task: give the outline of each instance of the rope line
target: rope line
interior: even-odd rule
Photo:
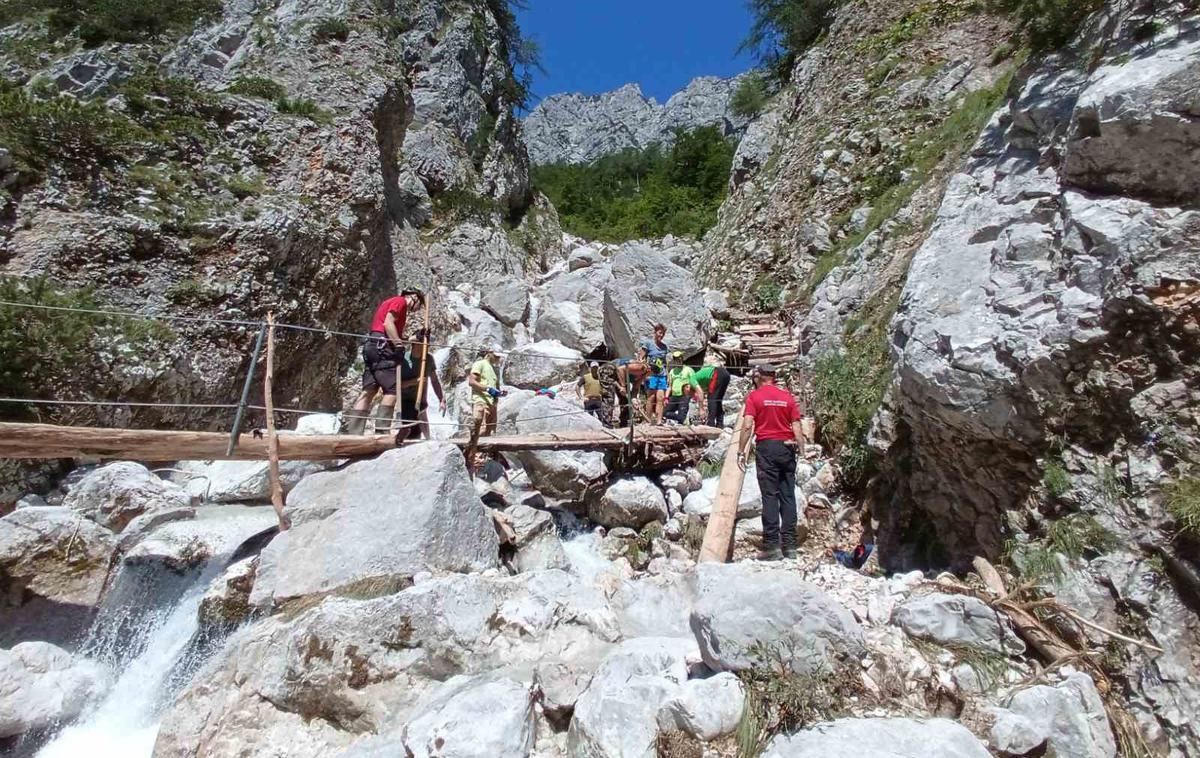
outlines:
[[[245,327],[262,327],[262,321],[192,316],[163,315],[101,309],[90,309],[0,300],[0,306],[129,318],[136,319],[218,324]],[[326,328],[276,322],[276,328],[333,336],[346,337],[362,340],[375,338],[369,334],[340,331]],[[543,353],[522,352],[518,350],[496,350],[496,355],[505,356],[518,355],[535,359],[571,363],[591,363],[590,359],[548,355]],[[429,342],[429,347],[474,352],[478,350],[479,346]],[[753,367],[726,367],[731,373],[749,370]],[[415,340],[401,340],[402,344],[413,345],[423,344]]]

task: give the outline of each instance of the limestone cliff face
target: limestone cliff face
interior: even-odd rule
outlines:
[[[147,106],[177,120],[154,132],[154,150],[139,143],[116,159],[86,159],[86,170],[52,161],[38,173],[2,160],[6,206],[0,217],[0,273],[46,277],[64,286],[92,286],[106,304],[154,313],[256,320],[273,310],[280,321],[358,332],[376,298],[407,285],[446,285],[539,267],[560,242],[553,210],[529,186],[527,155],[512,110],[509,68],[498,20],[486,1],[409,0],[398,3],[228,0],[219,14],[180,39],[85,49],[68,36],[30,57],[28,46],[45,42],[42,31],[26,22],[7,29],[3,60],[10,83],[40,94],[56,89],[104,106],[116,120],[137,119]],[[155,367],[115,366],[105,386],[121,397],[228,402],[245,368],[254,330],[202,324],[172,324],[176,337],[162,344]],[[284,333],[280,359],[281,397],[304,404],[336,404],[336,378],[355,360],[355,341],[316,334]]]
[[[726,135],[741,134],[749,120],[730,111],[730,101],[743,78],[698,77],[662,105],[644,95],[638,85],[632,83],[613,91],[594,96],[571,93],[549,96],[537,105],[524,120],[524,130],[530,156],[535,164],[568,163],[587,163],[628,148],[646,148],[653,144],[670,144],[677,129],[687,130],[703,126],[719,126]]]

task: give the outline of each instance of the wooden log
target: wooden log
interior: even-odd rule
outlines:
[[[984,558],[976,556],[973,560],[973,566],[994,598],[994,606],[1004,612],[1012,622],[1018,634],[1048,662],[1052,663],[1076,655],[1077,651],[1065,643],[1060,636],[1049,629],[1032,613],[1007,599],[1008,593],[999,572]]]
[[[745,473],[737,463],[741,432],[746,421],[743,410],[739,415],[733,430],[733,437],[725,456],[718,485],[717,495],[711,512],[699,555],[699,562],[727,562],[731,554],[738,502],[744,481]]]
[[[275,334],[275,328],[272,311],[267,314],[267,341],[266,364],[264,375],[264,410],[266,418],[269,485],[271,501],[279,522],[279,531],[286,531],[291,525],[290,518],[284,513],[285,503],[280,471],[278,435],[274,416],[273,393]]]
[[[46,424],[0,423],[0,458],[32,459],[89,458],[152,461],[197,460],[264,460],[269,457],[266,437],[244,433],[239,435],[238,444],[232,454],[228,453],[228,434],[212,432],[120,429],[58,426]],[[323,435],[305,435],[277,432],[278,456],[280,460],[326,460],[375,456],[396,446],[391,436]],[[618,449],[628,442],[598,430],[593,432],[580,432],[485,438],[479,441],[482,449],[511,450]],[[721,435],[721,430],[702,426],[680,428],[664,427],[640,427],[635,430],[635,441],[669,449],[702,445]],[[465,447],[466,437],[451,441]]]

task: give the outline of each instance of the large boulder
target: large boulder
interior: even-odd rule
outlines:
[[[779,735],[772,739],[763,754],[763,758],[825,758],[829,756],[848,754],[870,756],[874,758],[989,758],[989,751],[973,734],[960,724],[946,719],[916,720],[904,718],[848,718],[818,725],[791,735]]]
[[[527,758],[533,745],[535,736],[533,701],[530,686],[509,678],[465,677],[460,676],[447,681],[409,721],[404,730],[405,754],[414,758]]]
[[[1008,625],[1002,622],[999,613],[977,598],[960,595],[933,593],[909,598],[894,609],[892,620],[911,636],[946,645],[969,647],[985,652],[999,654],[1019,654],[1024,652],[1025,645]]]
[[[695,600],[695,573],[691,571],[682,572],[670,571],[655,575],[647,575],[623,581],[612,598],[617,611],[623,634],[629,638],[644,636],[663,636],[692,638],[690,619]]]
[[[711,317],[702,295],[691,273],[673,263],[662,253],[640,244],[632,244],[622,249],[614,258],[612,264],[612,279],[605,291],[604,308],[604,331],[606,344],[618,355],[633,356],[640,342],[650,336],[655,324],[662,323],[667,327],[666,343],[674,350],[679,350],[690,357],[706,349],[711,331]]]
[[[111,685],[111,679],[106,670],[98,664],[72,655],[66,651],[49,643],[32,641],[18,644],[9,650],[0,650],[0,740],[28,733],[37,733],[62,722],[68,722],[79,716],[85,707],[101,698]]]
[[[691,626],[706,664],[715,671],[739,671],[767,664],[778,656],[796,673],[806,674],[835,668],[839,662],[855,659],[864,651],[863,631],[849,610],[791,570],[739,563],[735,564],[701,564],[697,569],[697,598],[691,618]]]
[[[93,605],[99,600],[116,540],[111,531],[65,508],[46,506],[26,508],[14,512],[0,520],[0,571],[9,599],[18,599],[26,593],[69,604]]]
[[[270,481],[269,464],[265,461],[183,461],[175,466],[181,472],[175,475],[190,494],[201,502],[218,503],[263,502],[270,500]],[[326,469],[326,465],[317,462],[299,461],[280,461],[280,481],[286,494],[306,476]]]
[[[609,264],[598,264],[557,276],[537,292],[542,305],[534,331],[534,339],[557,339],[565,345],[587,355],[605,346],[605,292],[612,279],[612,270]]]
[[[655,744],[659,731],[657,716],[662,703],[677,693],[688,676],[687,645],[676,638],[636,638],[622,643],[603,660],[588,686],[576,703],[568,735],[570,754],[581,758],[656,758]]]
[[[723,672],[706,679],[688,680],[678,692],[663,703],[658,714],[658,723],[661,731],[681,731],[703,741],[710,741],[737,730],[746,702],[745,690],[738,678],[731,673]]]
[[[627,527],[638,529],[653,521],[665,522],[669,516],[666,501],[660,488],[644,476],[636,476],[617,479],[609,485],[602,495],[589,505],[588,516],[593,521],[607,527]]]
[[[542,340],[517,348],[509,352],[503,365],[503,379],[505,384],[520,388],[533,390],[554,386],[577,376],[583,357],[579,351],[567,347],[555,340]]]
[[[481,307],[507,327],[513,327],[526,321],[529,315],[530,305],[530,295],[529,286],[524,280],[512,277],[506,277],[487,285],[481,300]]]
[[[214,558],[232,555],[238,548],[249,540],[277,528],[278,520],[272,508],[237,505],[214,505],[197,509],[195,518],[172,520],[147,531],[136,543],[124,550],[120,558],[123,565],[147,565],[170,569],[179,573],[201,568]]]
[[[1071,672],[1056,686],[1038,685],[1014,692],[1006,708],[989,709],[995,719],[989,738],[992,747],[1004,754],[1026,755],[1038,750],[1064,758],[1114,758],[1117,752],[1103,701],[1091,677],[1079,672]]]
[[[534,487],[545,496],[575,502],[581,501],[588,487],[605,479],[609,472],[603,452],[575,450],[542,450],[538,451],[518,451],[511,454],[522,466]],[[599,420],[566,401],[533,394],[529,392],[518,392],[500,400],[497,433],[507,435],[599,430],[603,428]]]
[[[490,516],[472,488],[460,450],[450,443],[430,442],[384,453],[379,458],[350,466],[343,470],[311,475],[294,490],[288,506],[294,515],[292,528],[276,537],[262,554],[251,602],[257,605],[313,594],[378,584],[382,588],[400,586],[420,571],[478,571],[498,566],[498,543]]]
[[[116,532],[121,532],[133,518],[148,512],[189,506],[192,502],[191,496],[179,486],[159,478],[142,465],[130,462],[114,462],[101,467],[89,473],[70,489],[62,504]]]

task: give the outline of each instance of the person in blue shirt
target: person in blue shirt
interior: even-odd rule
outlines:
[[[665,342],[666,326],[660,323],[654,326],[653,338],[642,341],[639,352],[639,360],[649,365],[649,375],[645,382],[648,400],[647,415],[653,424],[659,425],[662,423],[668,389],[667,368],[667,360],[669,348]]]

